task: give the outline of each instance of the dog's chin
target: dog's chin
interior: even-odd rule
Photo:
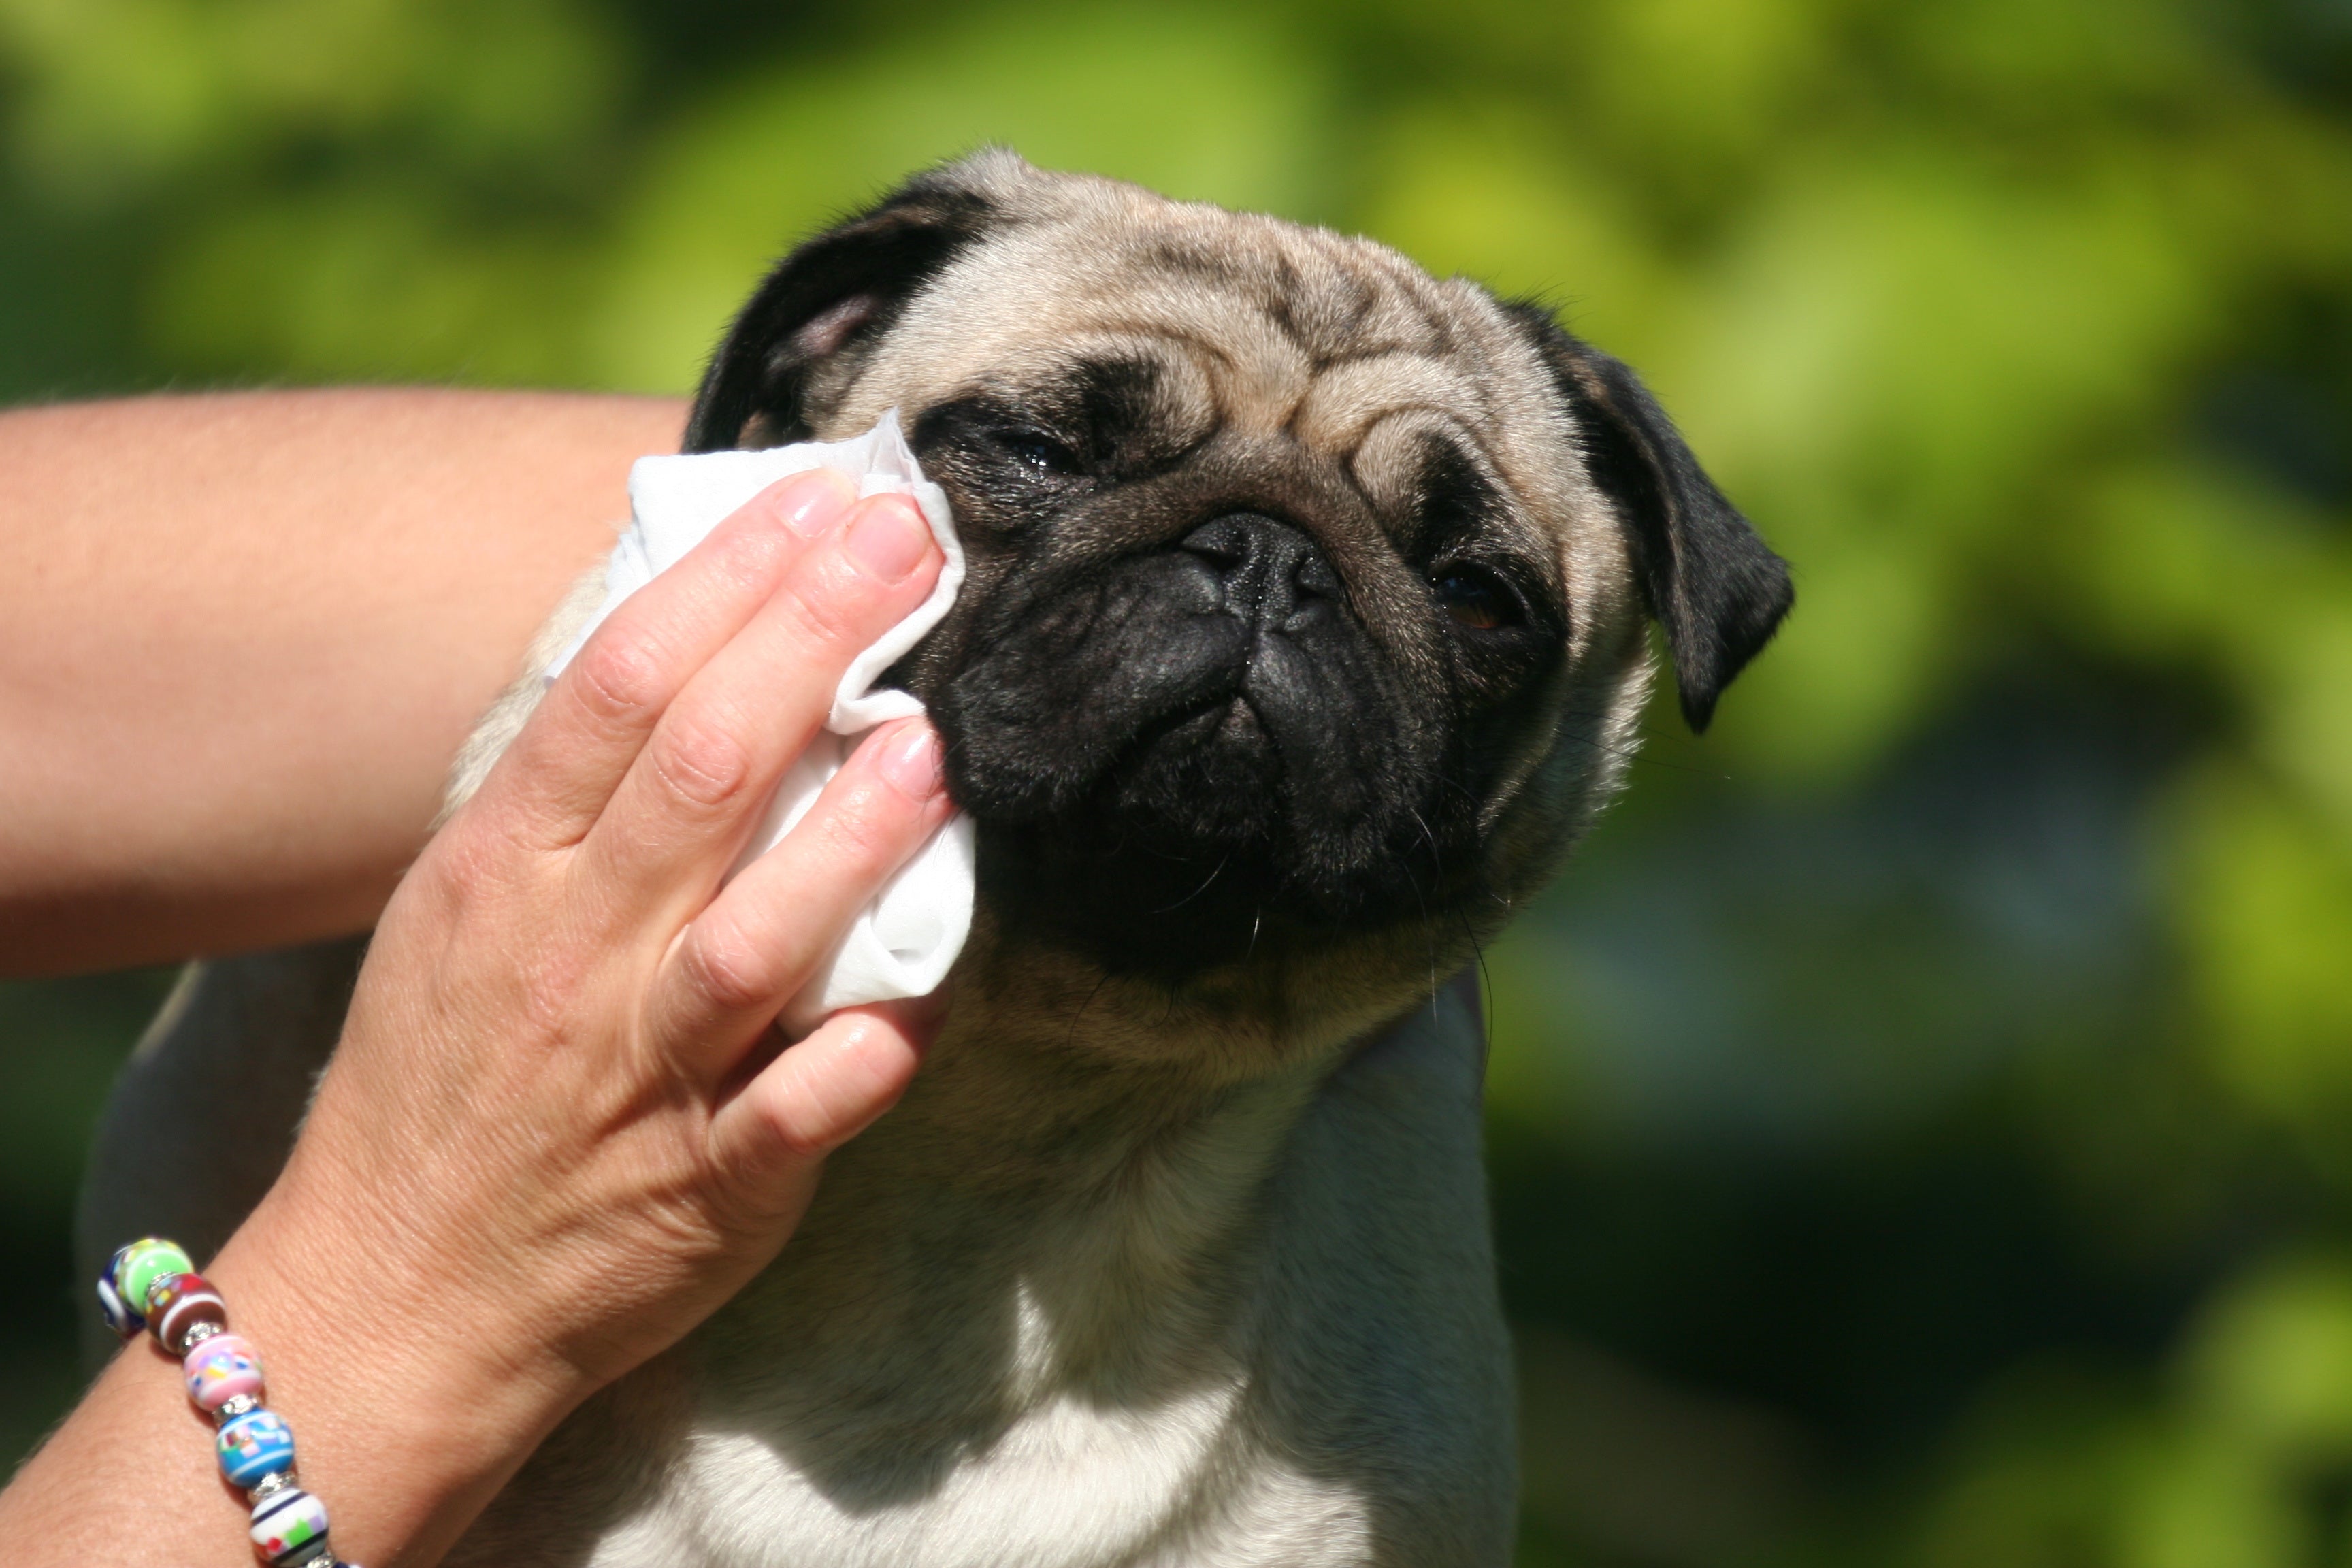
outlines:
[[[1081,952],[1112,974],[1139,975],[1176,985],[1213,969],[1260,958],[1267,963],[1428,913],[1436,871],[1419,838],[1397,844],[1364,819],[1336,820],[1302,795],[1286,754],[1247,697],[1235,693],[1165,718],[1135,737],[1077,804],[1043,816],[1008,820],[978,812],[981,895],[1005,927]]]

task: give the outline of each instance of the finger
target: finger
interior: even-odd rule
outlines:
[[[876,731],[847,761],[786,838],[752,862],[680,935],[657,974],[649,1002],[652,1030],[683,1069],[705,1082],[719,1081],[834,948],[857,913],[954,809],[942,786],[939,739],[927,721],[913,720]]]
[[[918,606],[936,579],[941,555],[920,510],[906,497],[885,495],[858,503],[843,528],[796,562],[772,599],[670,703],[584,844],[580,869],[633,910],[670,910],[679,926],[703,907],[733,861],[787,767],[804,752],[825,718],[842,674],[855,657]]]
[[[921,999],[908,1004],[884,1004],[844,1010],[832,1016],[807,1037],[783,1051],[719,1110],[709,1130],[713,1160],[772,1212],[794,1213],[805,1203],[823,1159],[886,1113],[905,1092],[943,1017],[944,1009]]]
[[[835,528],[856,502],[856,487],[846,476],[816,468],[782,479],[732,514],[677,563],[628,598],[601,625],[545,695],[477,797],[479,812],[496,813],[526,841],[551,847],[575,843],[588,832],[677,693],[757,614],[811,544]]]

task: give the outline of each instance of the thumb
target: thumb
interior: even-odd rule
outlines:
[[[940,1021],[938,1010],[919,1005],[878,1004],[836,1012],[761,1069],[715,1116],[711,1127],[712,1152],[720,1168],[734,1173],[753,1197],[771,1196],[792,1207],[804,1203],[824,1157],[871,1124],[896,1103],[910,1082]]]

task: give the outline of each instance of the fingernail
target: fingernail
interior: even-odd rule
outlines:
[[[878,760],[879,772],[896,787],[913,799],[927,801],[938,794],[942,785],[941,761],[936,732],[927,721],[911,722],[904,733],[887,739],[883,755]]]
[[[856,488],[847,476],[828,468],[817,468],[784,480],[777,497],[777,509],[784,524],[804,539],[829,531],[857,500]]]
[[[844,546],[851,557],[868,572],[884,582],[895,583],[911,573],[932,545],[930,533],[915,504],[902,497],[883,495],[865,506],[852,526]]]

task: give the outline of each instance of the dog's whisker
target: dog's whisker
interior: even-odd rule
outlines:
[[[1109,981],[1110,975],[1106,972],[1098,975],[1094,985],[1077,1009],[1073,1012],[1068,1028],[1063,1042],[1066,1049],[1075,1044],[1079,1025],[1085,1014]]]
[[[1205,892],[1230,862],[1231,858],[1229,854],[1221,859],[1206,879],[1191,893],[1172,903],[1152,912],[1156,914],[1168,914],[1189,904]]]

